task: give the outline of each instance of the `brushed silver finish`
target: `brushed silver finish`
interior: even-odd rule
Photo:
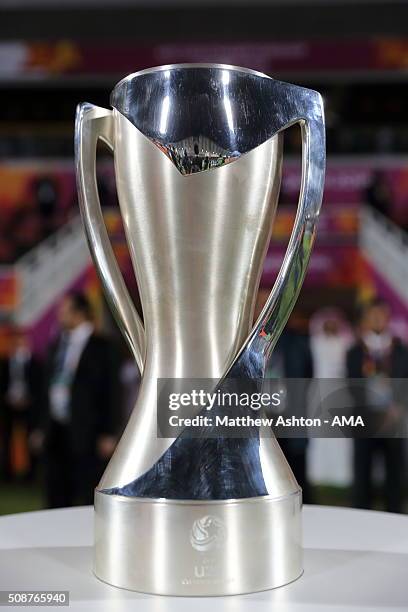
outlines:
[[[171,439],[157,438],[156,426],[157,378],[221,378],[249,334],[262,264],[268,244],[277,202],[281,168],[281,138],[277,135],[236,162],[209,172],[183,177],[171,162],[122,115],[113,110],[116,133],[115,164],[117,186],[127,238],[140,293],[146,328],[146,356],[143,376],[136,407],[99,486],[103,489],[127,484],[148,470],[171,444]]]
[[[77,185],[80,209],[91,254],[103,285],[106,297],[119,326],[138,365],[140,371],[143,371],[145,348],[145,340],[143,324],[130,297],[115,257],[106,229],[100,205],[96,179],[96,146],[99,138],[105,142],[109,147],[113,149],[113,127],[110,111],[86,103],[78,106],[77,111],[75,129],[75,152]]]
[[[214,501],[181,501],[111,496],[97,491],[95,498],[95,544],[94,573],[104,581],[123,588],[161,595],[192,596],[229,595],[265,590],[281,586],[298,578],[302,573],[301,492],[275,499],[262,497],[242,500]]]
[[[254,71],[219,65],[178,65],[157,68],[131,75],[117,85],[112,94],[113,112],[86,104],[79,106],[76,128],[76,157],[81,209],[90,247],[111,305],[138,363],[143,366],[143,377],[136,407],[96,492],[96,574],[112,584],[149,592],[180,594],[224,594],[259,590],[287,582],[301,574],[298,550],[300,502],[294,509],[288,500],[299,499],[299,487],[274,436],[262,437],[257,430],[246,440],[220,439],[198,443],[190,438],[188,428],[175,440],[156,437],[157,378],[215,378],[221,386],[231,378],[262,379],[266,362],[292,310],[303,281],[314,238],[322,197],[325,161],[323,106],[319,93],[275,80]],[[275,214],[281,178],[282,130],[298,121],[303,139],[303,172],[298,211],[285,259],[267,303],[251,332],[251,324],[256,294]],[[248,537],[232,526],[231,548],[219,554],[220,568],[226,568],[234,549],[239,579],[231,581],[226,569],[220,582],[204,581],[186,591],[179,578],[191,559],[184,548],[173,567],[160,565],[182,536],[185,522],[201,520],[197,533],[218,524],[210,512],[213,502],[233,525],[247,524]],[[100,209],[95,181],[95,151],[98,137],[108,142],[114,151],[116,182],[126,235],[141,298],[145,326],[143,330],[114,261]],[[255,562],[257,544],[268,574],[259,579],[247,568],[245,557]],[[143,543],[152,570],[160,566],[160,580],[151,577],[141,566],[137,547]],[[260,520],[265,520],[270,532],[260,543]]]

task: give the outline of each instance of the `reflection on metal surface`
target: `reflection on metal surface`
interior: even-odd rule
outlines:
[[[177,143],[165,145],[158,141],[153,141],[171,160],[180,172],[184,175],[191,174],[220,167],[233,161],[239,158],[240,154],[237,152],[229,152],[220,148],[208,138],[202,137],[191,137]]]
[[[276,81],[265,75],[246,69],[220,65],[191,64],[161,67],[136,73],[125,78],[115,86],[111,96],[111,104],[141,132],[167,154],[183,175],[219,167],[250,151],[266,141],[289,123],[304,118],[305,104],[318,110],[316,103],[316,92]]]

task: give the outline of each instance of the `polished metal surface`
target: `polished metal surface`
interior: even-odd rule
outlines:
[[[76,129],[76,151],[81,210],[91,251],[116,317],[143,372],[138,401],[121,440],[97,489],[98,508],[109,508],[96,537],[97,575],[110,582],[123,585],[108,557],[111,551],[126,564],[132,563],[127,543],[133,539],[131,518],[122,525],[122,512],[133,513],[136,521],[149,499],[166,498],[176,504],[171,511],[180,521],[184,511],[193,514],[194,502],[228,504],[231,498],[243,500],[239,513],[247,516],[248,498],[273,501],[298,495],[299,488],[275,438],[255,431],[246,439],[206,439],[204,430],[201,442],[190,438],[188,429],[175,440],[158,438],[156,430],[157,379],[213,378],[225,386],[230,378],[260,379],[264,374],[266,361],[285,324],[301,288],[313,242],[322,197],[325,159],[323,107],[318,92],[280,82],[250,70],[218,65],[165,66],[128,76],[116,86],[112,94],[113,112],[84,103],[78,109]],[[263,262],[269,241],[280,187],[283,129],[298,121],[303,137],[303,170],[298,212],[284,262],[264,309],[251,332],[251,322]],[[115,262],[102,219],[95,180],[95,154],[97,138],[103,138],[114,150],[116,181],[125,230],[141,298],[145,329],[137,316]],[[207,594],[245,591],[247,587],[216,587],[210,581],[204,589]],[[170,587],[160,591],[158,585],[142,587],[143,579],[133,573],[133,588],[155,592],[171,592]],[[277,565],[280,552],[270,544],[271,564]],[[164,548],[168,547],[167,531],[160,530]],[[159,537],[154,524],[146,538]],[[176,500],[190,500],[192,506],[177,505]],[[247,590],[260,589],[254,578]],[[291,580],[298,566],[279,583]],[[122,573],[131,575],[132,567],[125,567]],[[294,544],[284,535],[288,549]]]
[[[184,596],[231,595],[275,588],[297,579],[302,573],[301,493],[275,499],[260,497],[254,499],[205,502],[161,500],[112,496],[96,491],[95,502],[95,547],[94,570],[97,577],[115,586],[154,594]]]
[[[310,117],[310,110],[319,112],[319,103],[316,92],[274,80],[258,72],[224,65],[198,64],[166,66],[140,72],[128,76],[116,85],[111,96],[111,104],[143,134],[158,146],[173,162],[182,174],[189,174],[215,168],[235,160],[262,144],[283,128],[296,121]]]
[[[115,166],[117,187],[126,235],[138,284],[145,322],[146,352],[143,375],[136,407],[99,486],[104,489],[127,484],[150,469],[171,444],[171,440],[157,438],[156,425],[157,378],[221,378],[249,334],[262,264],[269,240],[279,192],[282,152],[281,136],[276,136],[235,162],[212,171],[183,176],[159,149],[115,109],[111,117],[115,127]]]

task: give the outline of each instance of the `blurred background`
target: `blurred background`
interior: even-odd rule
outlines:
[[[126,74],[157,65],[184,62],[216,62],[243,66],[320,91],[325,99],[328,159],[325,194],[317,240],[300,300],[278,349],[282,364],[280,375],[302,377],[408,376],[408,183],[408,5],[406,1],[380,0],[198,0],[194,2],[167,0],[0,0],[0,395],[0,514],[91,502],[93,486],[110,455],[137,396],[139,376],[104,302],[80,224],[73,164],[73,129],[76,104],[85,100],[108,108],[111,87]],[[407,511],[405,441],[358,445],[351,440],[284,441],[285,450],[305,491],[305,501]],[[265,301],[281,264],[294,219],[300,183],[300,131],[296,126],[286,132],[284,170],[279,209],[262,279],[258,307]],[[106,223],[120,266],[135,302],[139,303],[117,203],[112,156],[101,146],[97,174]],[[85,414],[87,435],[67,425],[75,406],[76,414]],[[383,408],[393,414],[398,409],[391,398]]]

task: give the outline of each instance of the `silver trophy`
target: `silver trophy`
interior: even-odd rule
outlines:
[[[244,439],[192,439],[185,435],[163,439],[157,435],[157,381],[161,379],[196,379],[263,378],[266,364],[299,294],[312,248],[323,191],[325,163],[325,138],[322,99],[317,92],[273,79],[261,73],[226,65],[191,64],[163,66],[134,73],[118,83],[111,94],[112,111],[85,103],[78,106],[75,137],[76,165],[80,206],[89,245],[109,303],[143,376],[133,414],[95,493],[95,573],[101,580],[126,589],[166,595],[229,595],[270,589],[297,579],[302,573],[301,515],[301,491],[274,436],[258,434]],[[253,327],[252,322],[257,291],[275,216],[281,180],[283,129],[299,122],[303,141],[303,167],[298,211],[284,261],[266,305]],[[113,151],[117,189],[125,231],[142,304],[144,323],[140,320],[117,265],[105,227],[98,196],[95,168],[97,139],[104,140]]]

